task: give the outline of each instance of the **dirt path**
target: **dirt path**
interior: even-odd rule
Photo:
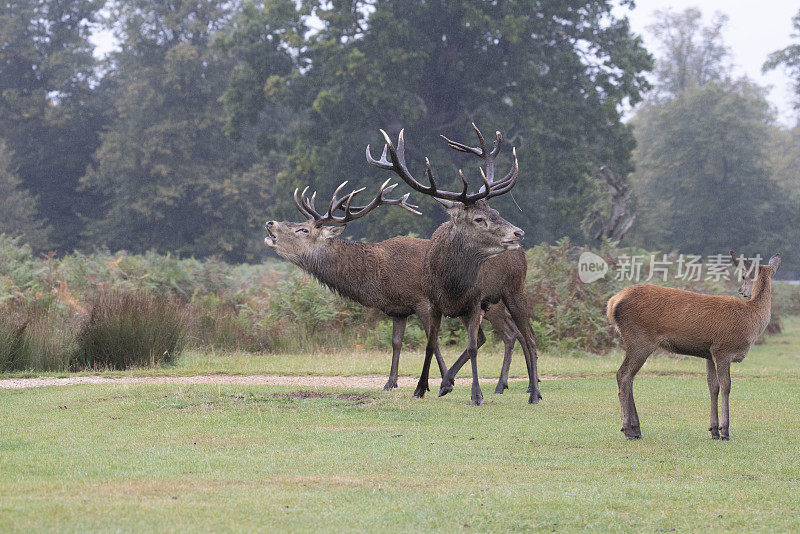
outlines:
[[[144,384],[161,385],[165,384],[186,385],[204,384],[217,385],[253,385],[356,388],[381,389],[388,378],[383,375],[339,376],[323,376],[239,375],[213,374],[211,375],[138,377],[125,377],[79,376],[59,378],[49,377],[0,379],[0,389],[20,389],[51,386],[64,386],[90,384]],[[539,375],[542,381],[578,378],[612,377],[613,373],[594,375]],[[418,379],[411,377],[399,377],[398,383],[399,387],[415,387]],[[488,378],[479,380],[484,387],[495,386],[497,379]],[[456,385],[469,385],[471,381],[470,377],[456,378]],[[682,377],[695,377],[701,374],[677,374],[669,376]],[[528,380],[525,378],[509,378],[510,383]],[[432,379],[431,387],[438,387],[439,379]],[[639,376],[649,376],[649,373],[639,373]]]
[[[80,376],[60,378],[47,377],[39,378],[16,378],[0,380],[0,389],[19,389],[49,386],[63,386],[87,384],[151,384],[158,385],[165,384],[188,385],[202,384],[221,385],[253,385],[362,388],[379,389],[386,383],[387,377],[382,375],[344,376],[293,376],[271,375],[236,375],[215,374],[211,375],[142,377],[124,377]],[[418,379],[410,377],[399,377],[398,383],[399,387],[415,387]],[[471,383],[471,378],[458,378],[455,383],[463,385]],[[496,383],[496,379],[481,379],[482,384]],[[433,380],[430,384],[438,386],[438,380]],[[510,381],[521,381],[521,378],[511,378]],[[542,377],[543,380],[554,377]]]

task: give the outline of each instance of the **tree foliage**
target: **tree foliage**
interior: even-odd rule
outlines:
[[[50,230],[39,218],[36,208],[36,200],[26,190],[21,187],[22,183],[14,171],[12,153],[7,147],[4,140],[0,139],[0,234],[5,234],[15,237],[22,237],[26,243],[39,250],[43,250],[50,245],[48,237]]]
[[[709,25],[702,25],[702,12],[697,8],[688,8],[680,12],[675,12],[669,9],[655,11],[655,21],[647,28],[660,43],[660,55],[657,59],[655,73],[657,78],[656,93],[663,96],[675,96],[695,87],[715,82],[722,82],[730,77],[729,50],[722,37],[722,32],[728,20],[727,15],[717,12]]]
[[[36,197],[40,214],[52,222],[54,242],[63,250],[75,247],[80,241],[81,214],[91,209],[93,198],[77,191],[78,182],[97,143],[97,132],[102,125],[101,110],[92,90],[95,64],[89,39],[90,26],[102,4],[102,0],[18,0],[3,2],[0,12],[0,131],[13,155],[12,161],[23,187]]]
[[[89,225],[91,241],[111,248],[138,251],[150,249],[200,255],[221,254],[240,261],[253,249],[254,233],[251,214],[238,207],[241,197],[254,194],[252,184],[242,183],[242,174],[254,161],[246,144],[237,145],[224,135],[222,108],[218,100],[228,80],[229,62],[213,45],[215,37],[230,17],[229,5],[208,0],[155,3],[144,0],[120,0],[113,3],[111,21],[121,45],[119,50],[111,55],[109,79],[113,85],[114,120],[102,137],[102,143],[95,156],[95,164],[83,180],[84,187],[104,196],[103,215]]]
[[[290,190],[310,184],[327,195],[345,178],[357,186],[376,187],[385,177],[365,164],[363,150],[368,143],[379,150],[383,142],[377,131],[381,127],[395,135],[405,127],[408,158],[413,171],[421,174],[426,156],[430,157],[443,185],[454,185],[461,166],[472,181],[478,180],[477,162],[447,149],[438,134],[472,143],[471,120],[487,132],[503,130],[509,145],[517,145],[522,173],[514,195],[523,212],[516,210],[510,197],[497,200],[504,213],[542,239],[580,233],[589,174],[602,162],[628,173],[633,137],[620,119],[620,103],[639,100],[646,85],[642,72],[650,66],[650,57],[630,31],[627,19],[613,16],[610,2],[577,0],[554,3],[523,1],[489,3],[476,0],[462,2],[364,1],[304,2],[304,20],[313,15],[322,25],[310,32],[295,24],[285,38],[286,46],[275,48],[276,32],[264,33],[265,25],[257,21],[279,8],[280,2],[263,2],[243,13],[237,24],[237,42],[258,43],[265,53],[253,56],[251,47],[239,51],[235,77],[224,99],[232,126],[242,126],[242,117],[250,114],[251,135],[259,137],[264,153],[286,149],[286,159],[275,180],[280,194],[272,211],[276,216],[298,217],[290,201]],[[373,238],[392,236],[401,227],[427,235],[439,221],[436,217],[413,218],[404,212],[388,209],[371,215],[373,223],[355,232]],[[281,126],[294,132],[290,143],[274,138],[274,121],[287,111],[292,110]],[[420,198],[427,215],[438,213],[432,202]]]
[[[767,151],[770,141],[770,115],[768,105],[761,91],[749,84],[739,84],[733,87],[714,83],[688,90],[669,101],[644,107],[637,115],[635,123],[639,145],[636,158],[637,170],[634,179],[635,191],[639,200],[640,225],[637,234],[647,246],[698,254],[724,253],[736,247],[755,252],[785,250],[789,240],[787,223],[794,223],[795,206],[771,176]]]
[[[792,19],[792,23],[794,30],[792,37],[798,41],[790,45],[785,48],[772,53],[764,65],[764,70],[770,70],[782,66],[786,68],[793,80],[795,91],[795,108],[800,110],[800,9]]]

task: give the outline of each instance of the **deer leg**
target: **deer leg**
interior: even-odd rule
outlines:
[[[465,326],[467,327],[468,339],[467,351],[471,360],[472,376],[471,400],[473,405],[479,406],[483,404],[483,395],[480,387],[478,374],[477,361],[477,353],[480,346],[486,341],[480,323],[481,319],[480,310],[479,308],[476,313],[472,314],[466,322],[465,320]]]
[[[530,321],[524,300],[524,292],[519,292],[503,298],[505,304],[509,311],[518,331],[521,335],[520,340],[528,369],[529,385],[529,404],[537,404],[542,397],[539,387],[538,370],[538,353],[536,336],[530,324]]]
[[[503,332],[504,352],[504,359],[502,364],[500,376],[495,391],[496,394],[502,394],[505,389],[508,389],[508,378],[514,345],[517,339],[516,332]]]
[[[722,355],[715,359],[714,363],[716,368],[717,378],[722,398],[721,407],[721,411],[719,423],[719,429],[720,439],[725,440],[729,440],[729,398],[731,386],[730,369],[730,358],[726,355]]]
[[[504,319],[502,323],[498,325],[493,325],[497,330],[501,330],[504,344],[504,358],[499,379],[495,391],[496,394],[502,394],[508,387],[508,377],[513,351],[513,347],[519,337],[521,344],[522,342],[521,337],[506,308],[504,311]]]
[[[483,395],[479,383],[477,363],[477,341],[474,345],[474,350],[470,358],[472,371],[472,382],[471,397],[472,405],[478,406],[483,405]]]
[[[654,347],[648,346],[644,348],[626,350],[626,355],[616,375],[619,389],[619,396],[622,415],[622,431],[628,439],[641,439],[641,433],[633,395],[632,383],[635,376],[646,360],[653,351]]]
[[[720,389],[719,382],[717,376],[717,372],[715,364],[712,358],[706,359],[707,381],[710,394],[710,424],[709,429],[712,439],[720,439],[719,429],[718,406],[718,397]]]
[[[468,347],[459,357],[445,374],[442,379],[442,383],[440,387],[439,396],[443,396],[452,391],[454,384],[455,377],[460,369],[467,361],[470,357],[469,342]],[[485,335],[479,325],[478,327],[477,340],[477,347],[480,348],[486,341]],[[462,318],[462,322],[467,326],[467,319]]]
[[[423,398],[426,391],[429,391],[428,380],[430,365],[433,354],[438,351],[438,336],[441,320],[441,314],[434,312],[423,324],[427,321],[426,333],[427,331],[427,339],[425,357],[421,374],[416,388],[413,395],[418,398]]]
[[[397,387],[398,377],[399,359],[401,347],[407,322],[407,317],[402,318],[394,317],[393,322],[392,347],[393,351],[392,360],[389,378],[383,389],[387,391]]]

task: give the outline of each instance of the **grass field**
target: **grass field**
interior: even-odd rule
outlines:
[[[712,441],[707,430],[708,393],[701,359],[652,358],[634,384],[644,440],[629,443],[621,434],[614,373],[621,355],[573,357],[545,353],[540,360],[541,374],[582,376],[542,382],[543,403],[527,406],[524,382],[515,382],[502,397],[485,390],[485,406],[469,406],[469,387],[458,387],[445,398],[413,399],[409,388],[389,393],[383,391],[239,386],[89,385],[0,391],[0,531],[59,530],[136,530],[387,531],[391,530],[534,531],[682,531],[714,528],[765,531],[798,531],[800,520],[800,319],[786,321],[786,332],[753,349],[745,362],[733,366],[731,442]],[[215,372],[281,374],[383,374],[389,367],[385,353],[253,356],[192,354],[173,367],[151,371],[108,374],[191,374]],[[484,354],[480,369],[485,376],[497,376],[500,354]],[[409,352],[401,362],[403,374],[414,375],[422,358]],[[518,376],[524,367],[517,357],[514,367]]]

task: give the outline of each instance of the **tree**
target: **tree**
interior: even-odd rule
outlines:
[[[48,235],[50,231],[39,218],[36,208],[36,199],[29,194],[27,190],[21,188],[21,181],[14,171],[12,153],[7,147],[5,141],[0,138],[0,234],[6,234],[16,237],[22,236],[25,242],[37,250],[45,250],[49,245]]]
[[[632,188],[630,183],[621,177],[617,177],[607,166],[601,166],[596,176],[597,182],[594,205],[594,210],[587,215],[583,222],[585,234],[593,239],[602,242],[606,240],[621,242],[633,226],[636,218],[632,208]]]
[[[95,164],[83,179],[84,187],[104,196],[103,215],[90,223],[90,238],[93,243],[116,249],[139,251],[151,249],[203,256],[218,254],[235,261],[249,259],[262,250],[252,206],[256,177],[245,172],[254,162],[252,145],[236,144],[225,136],[222,108],[219,99],[225,88],[232,66],[225,55],[214,46],[215,38],[230,20],[232,5],[208,0],[155,3],[144,0],[120,0],[111,3],[109,25],[116,28],[121,48],[110,56],[109,77],[114,88],[113,107],[114,120],[102,137],[102,144],[95,154]]]
[[[294,213],[289,191],[310,184],[328,194],[345,178],[357,186],[377,187],[378,179],[364,162],[364,146],[383,144],[376,129],[383,128],[395,135],[402,126],[406,131],[407,152],[411,167],[421,174],[425,156],[429,156],[444,187],[458,182],[456,170],[462,166],[474,184],[479,178],[475,162],[453,153],[438,137],[440,133],[470,143],[472,121],[486,132],[502,130],[508,143],[518,146],[522,176],[513,194],[523,212],[519,212],[510,197],[496,201],[506,215],[541,240],[580,234],[580,223],[587,208],[591,174],[602,162],[624,174],[630,171],[633,136],[619,118],[622,101],[637,102],[647,85],[642,72],[650,67],[650,57],[631,33],[627,19],[614,16],[610,1],[590,0],[543,3],[530,1],[483,2],[478,0],[443,2],[336,0],[332,2],[305,1],[302,21],[313,15],[321,25],[298,42],[295,30],[280,48],[262,37],[263,24],[251,24],[259,11],[245,11],[236,27],[256,33],[252,38],[238,37],[243,42],[263,43],[273,61],[259,64],[247,52],[237,55],[239,77],[234,78],[224,103],[234,125],[245,108],[255,121],[273,122],[282,109],[292,110],[291,119],[280,125],[293,131],[290,144],[268,134],[261,150],[287,154],[275,181],[282,192],[273,215],[291,217]],[[441,218],[412,217],[398,209],[372,214],[373,222],[353,229],[356,233],[373,239],[395,235],[399,226],[427,236]],[[432,202],[418,198],[430,215],[440,213]],[[248,135],[263,137],[272,127],[254,128]],[[261,2],[258,9],[268,13],[278,2]],[[284,59],[274,50],[295,50]]]
[[[99,0],[20,0],[3,2],[3,8],[0,12],[0,131],[13,155],[12,163],[24,188],[38,199],[38,212],[52,224],[54,244],[61,250],[70,250],[77,245],[82,225],[79,215],[92,207],[93,198],[76,192],[76,187],[97,144],[97,133],[104,122],[93,90],[95,62],[89,40],[90,26],[103,3]]]
[[[763,67],[764,72],[782,66],[787,69],[794,82],[795,90],[795,108],[800,110],[800,41],[790,45],[783,49],[772,53],[768,58]],[[792,22],[794,30],[792,37],[796,39],[800,39],[800,9],[797,14],[792,18]]]
[[[655,72],[657,77],[656,94],[664,96],[676,96],[692,88],[715,82],[722,82],[730,77],[729,49],[722,39],[722,31],[728,20],[727,15],[717,12],[708,26],[702,26],[702,12],[697,8],[688,8],[681,12],[674,12],[670,10],[659,10],[655,12],[655,22],[647,28],[659,42],[661,55],[657,59]]]
[[[714,83],[692,88],[665,102],[647,104],[637,113],[634,122],[638,145],[635,158],[637,170],[632,180],[638,201],[639,223],[633,232],[646,247],[700,254],[724,253],[732,248],[760,252],[787,248],[794,234],[796,207],[792,197],[772,179],[767,150],[770,145],[771,114],[763,90],[749,83],[740,82],[732,86]]]

